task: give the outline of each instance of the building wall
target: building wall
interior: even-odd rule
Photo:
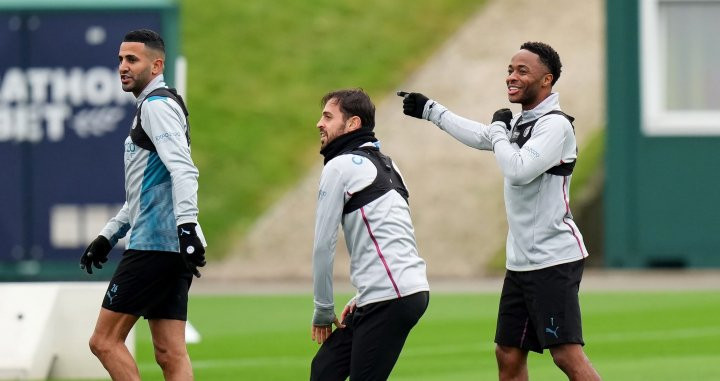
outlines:
[[[720,196],[720,170],[718,164],[720,157],[720,136],[648,136],[643,134],[641,126],[641,69],[640,7],[639,1],[607,0],[607,100],[608,110],[605,199],[605,264],[610,267],[720,267]]]

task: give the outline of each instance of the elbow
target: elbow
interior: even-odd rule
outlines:
[[[505,178],[507,179],[509,185],[516,186],[520,186],[525,185],[531,182],[535,177],[530,175],[531,174],[523,173],[521,171],[513,171],[513,173],[505,174]]]

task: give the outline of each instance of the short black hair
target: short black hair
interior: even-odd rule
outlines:
[[[125,36],[123,42],[137,42],[145,44],[149,48],[161,52],[164,56],[165,52],[165,46],[164,41],[160,35],[156,32],[152,30],[146,29],[138,29],[128,32]]]
[[[548,69],[553,76],[552,85],[556,83],[560,76],[562,66],[559,55],[552,47],[547,44],[540,42],[525,42],[520,48],[531,52],[538,55],[541,61]]]
[[[345,120],[353,116],[358,116],[361,121],[362,128],[373,130],[375,123],[375,106],[372,102],[368,94],[361,88],[355,88],[351,89],[345,89],[332,91],[323,96],[320,106],[324,106],[329,101],[334,99],[336,100]]]

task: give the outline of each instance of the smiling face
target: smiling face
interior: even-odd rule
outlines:
[[[122,42],[118,55],[119,63],[118,69],[123,90],[127,92],[131,92],[137,97],[151,80],[158,76],[162,72],[164,61],[162,54],[146,47],[145,43],[137,42]]]
[[[523,110],[529,110],[535,107],[551,94],[552,86],[552,81],[553,77],[546,66],[542,63],[538,55],[527,50],[522,49],[512,57],[510,65],[508,67],[508,75],[506,79],[506,83],[508,90],[508,98],[511,103],[520,103]]]
[[[360,118],[355,116],[345,119],[337,99],[333,98],[326,102],[322,112],[322,115],[317,124],[320,135],[321,150],[325,148],[328,144],[338,137],[344,134],[355,130],[360,127]]]

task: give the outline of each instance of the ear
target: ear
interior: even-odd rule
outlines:
[[[151,75],[157,75],[162,73],[164,69],[164,59],[159,57],[153,60],[151,73],[153,74]]]
[[[543,87],[552,86],[552,82],[554,77],[551,73],[547,73],[543,78],[543,84],[542,82]]]
[[[349,131],[353,131],[359,129],[362,125],[361,120],[359,116],[353,116],[349,118],[348,117],[346,128]]]

